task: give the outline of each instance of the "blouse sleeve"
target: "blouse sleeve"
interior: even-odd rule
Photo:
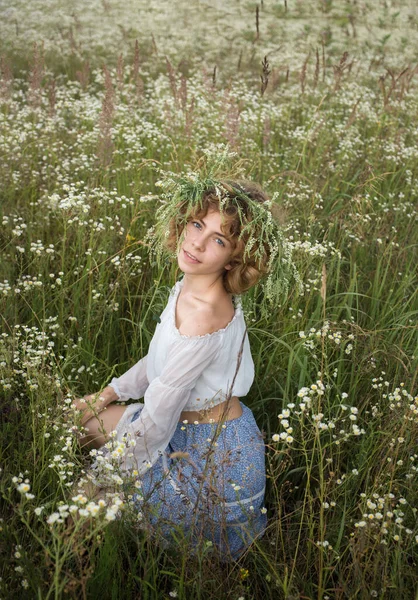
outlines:
[[[166,362],[160,375],[152,381],[145,392],[144,401],[144,406],[138,419],[127,425],[126,430],[136,441],[134,452],[137,470],[141,474],[158,459],[159,455],[164,451],[175,431],[182,411],[187,403],[191,392],[201,374],[217,355],[221,345],[221,335],[212,337],[183,337],[175,340],[168,349]]]
[[[118,401],[125,401],[129,399],[138,399],[142,398],[149,384],[147,377],[147,359],[148,355],[147,355],[141,359],[127,371],[118,378],[113,377],[111,381],[108,385],[112,387],[118,396]]]

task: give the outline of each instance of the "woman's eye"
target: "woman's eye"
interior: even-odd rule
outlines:
[[[192,226],[198,230],[202,230],[202,226],[199,222],[195,221],[191,221]],[[215,238],[215,240],[218,245],[225,246],[225,245],[222,239],[220,238]]]

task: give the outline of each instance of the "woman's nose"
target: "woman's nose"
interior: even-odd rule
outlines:
[[[192,246],[198,249],[203,250],[204,248],[204,241],[203,239],[199,237],[198,239],[197,237],[192,240]]]

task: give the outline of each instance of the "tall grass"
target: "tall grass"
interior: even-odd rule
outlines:
[[[246,21],[236,44],[241,53],[232,67],[229,37],[204,38],[208,56],[218,56],[218,71],[201,67],[198,39],[183,42],[196,51],[181,63],[174,43],[172,56],[162,56],[160,37],[148,46],[130,39],[124,57],[111,44],[104,69],[94,54],[97,37],[78,55],[74,36],[58,53],[39,44],[29,52],[2,47],[0,191],[2,223],[0,377],[2,396],[2,566],[1,593],[4,598],[307,598],[417,598],[417,421],[417,246],[416,53],[399,35],[398,18],[414,32],[417,24],[407,1],[378,9],[342,2],[269,5],[266,1],[256,10],[231,1],[231,12]],[[155,163],[175,172],[196,161],[205,147],[227,141],[248,163],[248,173],[271,193],[276,191],[304,285],[301,297],[294,292],[264,320],[257,314],[256,292],[243,299],[257,377],[246,400],[265,435],[268,478],[266,501],[269,528],[238,563],[224,564],[205,543],[192,557],[181,530],[170,548],[144,531],[129,503],[121,508],[116,494],[94,516],[83,516],[83,505],[72,499],[72,487],[90,459],[79,450],[71,399],[101,388],[145,354],[170,289],[179,274],[174,264],[161,271],[148,258],[143,241],[159,202]],[[294,30],[296,43],[274,53],[274,41],[281,26],[289,41]],[[69,505],[81,518],[70,521]],[[105,17],[116,5],[104,3]],[[374,35],[364,33],[362,18]],[[309,4],[315,19],[307,20]],[[322,22],[321,45],[316,37]]]

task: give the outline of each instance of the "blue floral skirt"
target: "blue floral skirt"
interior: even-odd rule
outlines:
[[[265,449],[262,437],[251,410],[241,403],[243,412],[240,417],[223,423],[203,424],[179,424],[165,452],[150,469],[142,475],[140,492],[133,495],[134,504],[141,514],[145,524],[168,541],[172,538],[185,538],[194,546],[202,543],[205,547],[216,546],[224,558],[237,559],[255,539],[262,535],[266,525],[264,502],[265,484]],[[140,409],[132,415],[131,422],[139,417]]]

